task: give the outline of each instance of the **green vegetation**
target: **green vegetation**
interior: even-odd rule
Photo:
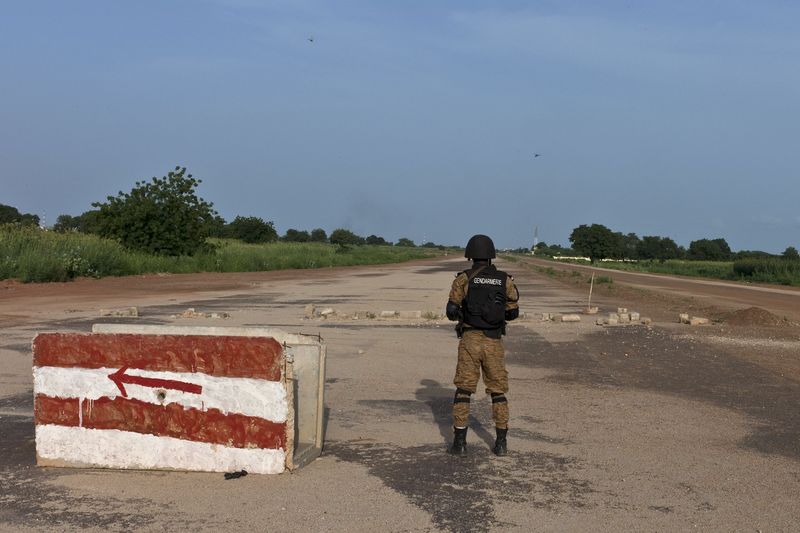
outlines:
[[[577,252],[571,248],[561,246],[557,244],[549,245],[544,242],[538,242],[535,247],[535,256],[542,256],[556,257],[561,256],[573,256],[577,255]],[[531,251],[527,249],[518,249],[514,251],[527,254]]]
[[[573,230],[569,238],[573,248],[581,254],[589,257],[593,263],[597,260],[614,256],[619,240],[611,230],[604,226],[599,224],[592,224],[591,226],[581,225]]]
[[[593,263],[606,259],[601,266],[611,269],[751,282],[758,282],[800,286],[800,252],[791,245],[780,255],[754,250],[742,250],[734,253],[724,238],[700,239],[691,242],[687,250],[668,237],[646,236],[640,238],[634,233],[615,232],[601,224],[579,225],[573,230],[569,238],[573,249],[553,245],[549,246],[542,242],[536,244],[536,257],[545,258],[549,257],[572,263],[586,263],[586,257]],[[550,267],[539,271],[548,275],[555,275]],[[527,249],[517,249],[510,252],[527,254]],[[504,258],[513,260],[513,256],[508,255]]]
[[[719,238],[714,240],[706,239],[702,239],[691,242],[688,251],[688,259],[704,261],[727,261],[731,259],[733,255],[728,243],[723,239]]]
[[[327,234],[324,229],[320,228],[315,228],[310,233],[310,242],[327,242],[328,240]]]
[[[310,235],[308,231],[289,228],[281,239],[286,242],[308,242],[312,240]]]
[[[370,245],[386,245],[390,244],[382,237],[372,234],[367,236],[365,242]]]
[[[205,250],[191,255],[176,256],[156,255],[127,249],[117,242],[94,235],[74,232],[62,233],[43,231],[34,226],[26,227],[18,224],[0,226],[0,279],[14,278],[26,282],[66,281],[81,276],[102,277],[164,272],[175,273],[204,272],[235,272],[392,263],[433,256],[439,253],[437,249],[384,246],[359,246],[347,249],[324,243],[286,243],[248,244],[231,240],[211,240]]]
[[[748,258],[735,261],[713,261],[681,260],[618,262],[605,262],[601,264],[603,268],[626,271],[654,273],[739,281],[769,283],[800,286],[800,260],[789,260],[777,257],[768,258]],[[596,277],[594,282],[599,283],[600,277]]]
[[[754,258],[738,260],[733,263],[733,271],[737,277],[753,281],[771,283],[777,283],[785,285],[796,285],[800,286],[800,259],[790,259],[783,257],[779,258],[774,258],[760,259]]]
[[[674,275],[715,278],[720,279],[735,279],[732,268],[732,262],[716,261],[694,261],[673,259],[675,260],[658,261],[614,262],[604,262],[601,267],[611,269],[627,271],[670,274]]]
[[[206,249],[206,241],[218,220],[212,204],[197,196],[195,189],[202,182],[185,173],[187,168],[178,167],[163,178],[153,177],[150,182],[139,181],[130,192],[107,197],[107,203],[96,202],[92,205],[98,209],[98,232],[101,236],[111,238],[118,241],[127,248],[153,254],[174,256],[191,255]]]
[[[261,218],[253,216],[237,216],[229,225],[229,237],[242,240],[246,243],[252,244],[274,242],[278,240],[278,235],[275,229],[272,221],[266,222]]]
[[[330,243],[333,244],[342,246],[361,245],[365,243],[365,239],[346,229],[338,228],[331,232],[330,239]]]
[[[56,222],[53,227],[53,231],[62,232],[76,231],[84,233],[99,233],[99,210],[91,210],[77,216],[73,216],[66,214],[59,215]]]
[[[645,236],[641,238],[634,233],[624,234],[620,232],[615,232],[600,224],[581,225],[573,230],[569,238],[575,252],[590,259],[593,263],[601,259],[636,260],[657,260],[663,262],[674,259],[688,259],[702,261],[729,261],[740,258],[739,254],[733,254],[727,242],[723,238],[709,239],[701,239],[691,242],[688,250],[679,245],[669,237]],[[739,252],[745,256],[762,255],[771,256],[765,252]],[[542,255],[557,256],[570,254],[546,253]]]
[[[667,237],[651,236],[645,236],[636,244],[635,253],[638,258],[643,259],[658,260],[662,262],[672,259],[676,259],[681,255],[681,251],[678,245],[671,239]]]
[[[21,213],[16,207],[0,204],[0,224],[17,223],[24,225],[29,225],[38,226],[40,221],[39,217],[37,215],[26,213]]]

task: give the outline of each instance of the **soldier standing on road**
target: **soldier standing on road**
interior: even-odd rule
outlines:
[[[490,264],[496,256],[494,244],[487,235],[474,235],[469,241],[465,250],[465,257],[473,261],[472,267],[458,274],[452,285],[446,309],[447,319],[459,321],[456,330],[460,341],[458,347],[458,360],[454,382],[456,389],[453,408],[454,430],[454,440],[450,452],[456,455],[464,455],[466,451],[466,439],[471,395],[476,392],[479,379],[482,372],[487,394],[491,394],[493,419],[496,427],[496,440],[492,451],[499,456],[506,456],[509,410],[505,394],[508,390],[508,380],[502,336],[505,332],[506,321],[515,320],[519,314],[518,302],[519,294],[511,276]]]

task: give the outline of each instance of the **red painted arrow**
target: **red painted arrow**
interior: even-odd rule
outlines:
[[[146,387],[172,389],[195,394],[200,394],[202,391],[202,386],[195,384],[172,380],[145,377],[125,374],[128,367],[126,366],[107,376],[118,386],[123,397],[128,397],[123,383],[141,385]]]

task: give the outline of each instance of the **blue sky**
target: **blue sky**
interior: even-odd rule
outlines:
[[[274,221],[278,230],[346,227],[358,233],[462,245],[472,233],[488,233],[502,247],[530,246],[535,225],[544,242],[567,244],[572,227],[596,222],[626,233],[669,236],[684,245],[697,238],[726,238],[733,248],[780,252],[790,245],[800,247],[800,183],[795,156],[800,135],[800,4],[780,1],[558,2],[409,2],[208,0],[121,2],[7,2],[0,17],[0,202],[54,220],[58,214],[76,214],[144,178],[163,175],[179,163],[204,181],[199,191],[228,220],[241,213]]]

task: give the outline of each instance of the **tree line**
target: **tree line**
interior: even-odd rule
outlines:
[[[40,219],[38,215],[27,213],[22,213],[16,208],[8,205],[0,204],[0,224],[20,224],[24,226],[38,226],[40,223]]]
[[[65,214],[59,215],[52,229],[57,232],[78,232],[97,235],[118,241],[126,248],[158,255],[190,255],[207,250],[209,237],[238,239],[248,243],[293,242],[328,243],[344,247],[358,245],[394,245],[402,247],[417,246],[412,240],[404,237],[393,243],[377,235],[363,237],[343,228],[334,229],[329,236],[323,228],[316,228],[309,231],[291,228],[280,236],[273,221],[254,216],[237,216],[228,223],[213,209],[213,204],[198,196],[196,189],[202,181],[187,173],[185,167],[178,166],[164,177],[154,177],[149,181],[137,181],[130,191],[107,197],[106,201],[91,203],[92,208],[77,216]],[[0,224],[9,223],[39,226],[39,216],[20,213],[16,208],[0,204]],[[440,247],[432,243],[424,243],[425,247]]]
[[[679,245],[670,237],[652,236],[639,237],[634,233],[624,234],[620,232],[615,232],[600,223],[589,225],[580,225],[571,232],[569,239],[572,245],[572,250],[560,248],[553,249],[540,242],[535,249],[545,254],[549,252],[556,252],[548,255],[568,255],[562,252],[572,252],[589,257],[592,262],[602,259],[631,260],[657,260],[663,262],[670,259],[680,259],[718,261],[729,261],[747,258],[766,258],[775,256],[766,252],[745,250],[734,253],[724,238],[700,239],[691,242],[688,248]],[[788,246],[781,256],[788,259],[800,259],[800,255],[795,247]]]

